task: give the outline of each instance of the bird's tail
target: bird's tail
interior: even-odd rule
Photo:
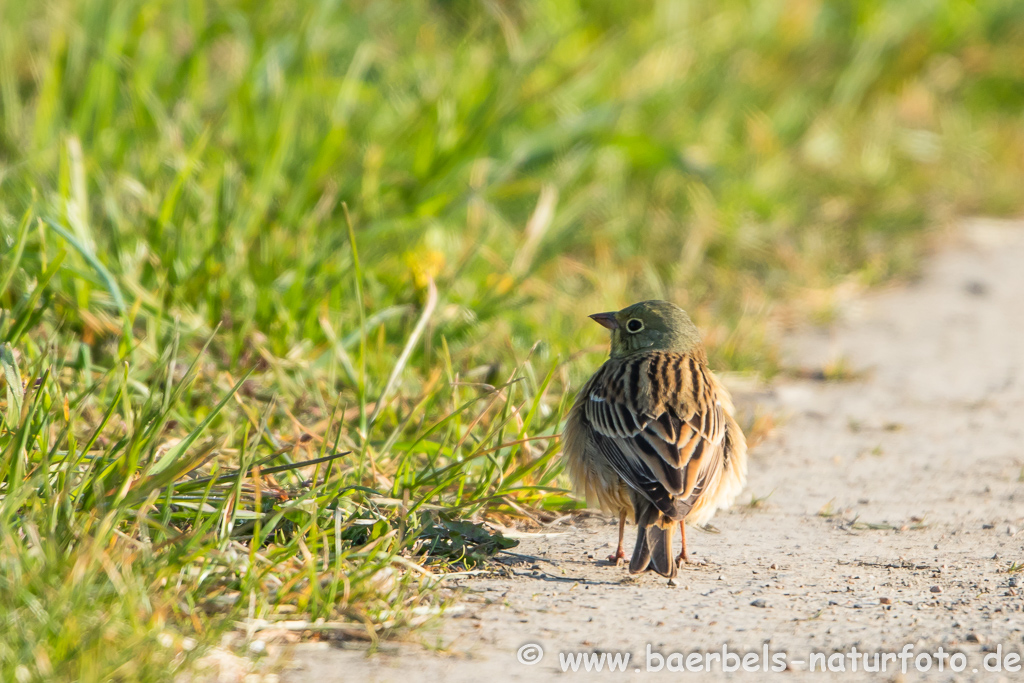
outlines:
[[[650,569],[661,575],[672,578],[676,575],[677,569],[672,550],[672,538],[676,523],[669,520],[653,505],[644,499],[640,504],[636,518],[637,526],[637,539],[629,567],[630,573],[635,574]]]

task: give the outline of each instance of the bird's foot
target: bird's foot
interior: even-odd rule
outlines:
[[[607,557],[608,562],[616,566],[618,566],[624,562],[626,556],[624,551],[620,546],[615,553]]]

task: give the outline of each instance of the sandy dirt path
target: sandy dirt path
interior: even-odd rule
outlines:
[[[1024,672],[986,673],[984,656],[1021,651],[1024,631],[1024,573],[1007,572],[1012,562],[1024,563],[1024,290],[1024,226],[977,221],[926,264],[922,279],[907,287],[871,294],[848,304],[834,330],[803,333],[787,338],[785,354],[795,366],[816,367],[839,356],[866,374],[859,380],[837,383],[783,379],[761,394],[738,397],[745,410],[769,410],[780,417],[780,427],[752,452],[748,485],[737,505],[712,520],[720,533],[687,530],[691,553],[702,565],[685,567],[675,588],[653,574],[636,578],[602,560],[614,547],[616,528],[611,522],[598,517],[524,536],[515,556],[505,556],[513,577],[465,580],[466,596],[440,626],[417,636],[429,647],[392,642],[370,657],[360,648],[300,649],[284,681],[475,681],[597,679],[821,679],[808,671],[810,653],[888,652],[914,646],[906,677],[900,673],[900,660],[887,662],[886,673],[852,673],[851,658],[841,657],[849,680],[916,680],[915,658],[922,653],[963,652],[967,668],[957,675],[933,659],[927,680],[1011,680],[1024,678]],[[672,659],[658,673],[648,671],[647,647],[663,655],[719,652],[725,645],[733,653],[784,653],[787,673],[763,672],[726,674],[719,660],[710,660],[712,672],[668,672],[668,666],[696,660]],[[562,672],[559,653],[630,652],[626,673]],[[535,664],[521,664],[516,655],[527,644],[540,645],[545,655]]]

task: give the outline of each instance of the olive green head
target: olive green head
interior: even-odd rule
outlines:
[[[594,320],[611,331],[611,358],[617,358],[648,351],[666,351],[682,353],[691,353],[702,347],[698,330],[684,310],[667,301],[653,300],[634,304],[617,312],[600,313],[589,316]]]

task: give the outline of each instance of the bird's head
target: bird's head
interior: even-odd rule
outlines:
[[[697,329],[685,311],[668,301],[653,300],[634,304],[617,312],[598,313],[589,316],[594,320],[611,331],[611,358],[619,358],[646,351],[666,351],[682,353],[691,353],[701,348],[701,339]]]

